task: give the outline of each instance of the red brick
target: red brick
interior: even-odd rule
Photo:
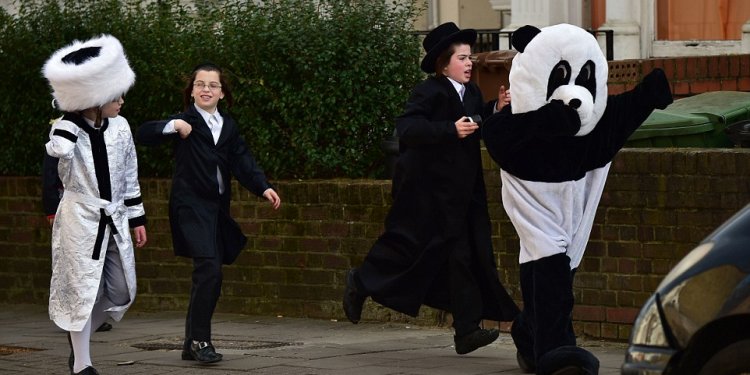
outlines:
[[[601,338],[606,339],[618,339],[619,337],[618,335],[619,331],[618,327],[620,327],[616,324],[606,323],[601,323]]]
[[[668,80],[673,80],[676,78],[675,63],[674,59],[665,59],[661,60],[662,69],[663,69]]]
[[[600,323],[584,323],[583,328],[583,334],[587,336],[594,337],[601,337],[601,328]]]
[[[718,61],[719,77],[723,78],[730,77],[730,65],[729,56],[725,55],[722,55],[715,59]]]
[[[710,77],[709,70],[709,58],[705,57],[695,57],[696,65],[696,74],[693,78],[699,78],[699,79],[703,78]]]
[[[606,308],[606,321],[610,323],[623,323],[632,324],[639,313],[640,309],[634,308]]]
[[[672,82],[672,90],[674,95],[686,95],[690,94],[690,83],[686,81],[684,82]]]
[[[731,78],[733,79],[724,79],[720,81],[722,91],[737,91],[738,89],[737,79]]]
[[[687,72],[687,61],[684,59],[673,59],[673,61],[675,68],[675,73],[673,77],[670,77],[673,79],[670,79],[669,75],[667,78],[671,80],[681,80],[685,79],[687,75],[686,70]]]
[[[598,306],[594,306],[576,305],[574,308],[573,315],[574,319],[584,321],[594,321],[599,322],[604,320],[605,316],[605,308]]]
[[[741,73],[741,55],[730,55],[732,56],[728,56],[729,62],[729,69],[727,78],[728,77],[738,77]]]
[[[694,79],[700,75],[699,71],[698,63],[696,58],[686,58],[682,61],[684,61],[686,71],[685,74],[687,79]]]
[[[738,56],[739,62],[739,75],[743,77],[747,77],[750,76],[750,54],[744,54]]]
[[[634,259],[630,259],[626,258],[624,259],[619,259],[618,262],[618,273],[625,274],[635,274],[636,263]]]
[[[722,77],[721,72],[721,67],[720,69],[721,62],[720,58],[716,57],[709,57],[711,58],[707,58],[707,64],[708,68],[707,73],[707,77],[714,78],[718,78]]]
[[[641,60],[641,70],[642,76],[649,73],[650,72],[656,67],[656,63],[657,59],[644,59],[646,60]]]
[[[720,82],[716,80],[702,80],[700,81],[695,81],[690,84],[690,90],[691,94],[698,94],[706,92],[720,91],[721,87]]]

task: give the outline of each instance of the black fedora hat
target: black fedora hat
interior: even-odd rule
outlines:
[[[426,53],[421,63],[421,69],[427,73],[433,73],[435,69],[435,64],[436,60],[441,53],[452,44],[456,42],[460,42],[472,45],[476,42],[477,32],[473,29],[468,29],[460,30],[453,21],[442,24],[430,31],[422,43]]]

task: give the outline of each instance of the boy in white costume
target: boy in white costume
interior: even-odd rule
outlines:
[[[58,172],[65,191],[56,213],[52,231],[52,271],[49,306],[50,318],[61,328],[68,331],[71,345],[70,370],[72,374],[98,374],[91,362],[89,346],[92,327],[98,327],[109,317],[118,322],[135,299],[136,287],[134,251],[130,233],[132,227],[137,247],[142,247],[147,241],[145,225],[146,219],[138,180],[136,152],[130,128],[126,119],[118,115],[123,102],[123,94],[134,84],[135,76],[117,39],[107,34],[84,42],[76,41],[54,53],[44,65],[43,72],[53,91],[54,103],[64,114],[53,124],[46,150],[49,155],[59,159]]]

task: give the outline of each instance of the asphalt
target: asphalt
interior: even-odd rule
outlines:
[[[230,314],[215,314],[213,322],[213,343],[225,359],[215,364],[205,365],[180,359],[184,314],[179,312],[145,313],[131,311],[108,332],[97,332],[92,337],[92,356],[94,365],[101,374],[234,374],[241,373],[282,375],[287,374],[415,374],[429,375],[452,374],[522,374],[516,363],[514,346],[508,333],[503,333],[495,343],[465,355],[458,355],[454,352],[452,331],[447,328],[414,326],[401,323],[362,323],[355,325],[348,322],[280,317],[265,317]],[[70,352],[65,333],[49,320],[45,306],[31,305],[0,305],[0,374],[68,374],[67,359]],[[626,347],[624,343],[579,339],[579,345],[593,352],[600,361],[600,374],[619,374]]]

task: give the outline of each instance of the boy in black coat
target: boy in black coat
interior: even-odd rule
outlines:
[[[465,354],[490,343],[498,337],[498,329],[480,329],[481,320],[511,321],[519,310],[499,281],[491,243],[491,233],[481,161],[480,148],[479,115],[487,117],[495,110],[495,102],[485,104],[478,86],[470,81],[472,67],[471,48],[476,38],[476,30],[459,30],[454,23],[445,23],[429,33],[423,44],[427,53],[420,67],[427,73],[435,73],[413,89],[403,114],[396,119],[396,127],[399,138],[399,153],[392,185],[393,204],[385,223],[385,232],[378,238],[360,267],[350,271],[347,277],[343,306],[348,319],[356,324],[361,318],[362,306],[367,296],[387,307],[415,317],[422,304],[452,312],[457,354]]]
[[[281,206],[280,198],[269,183],[241,137],[237,125],[229,114],[217,108],[218,102],[224,98],[230,107],[232,103],[231,91],[218,66],[211,64],[202,64],[195,68],[185,90],[185,112],[175,115],[168,121],[147,122],[138,129],[137,141],[145,145],[156,145],[170,139],[174,144],[175,165],[169,207],[170,222],[175,255],[193,258],[192,288],[186,322],[186,331],[182,359],[208,363],[220,361],[222,357],[211,344],[211,319],[221,291],[222,277],[222,264],[232,265],[247,241],[238,224],[230,217],[231,177],[235,176],[241,185],[256,195],[267,199],[276,210]]]

